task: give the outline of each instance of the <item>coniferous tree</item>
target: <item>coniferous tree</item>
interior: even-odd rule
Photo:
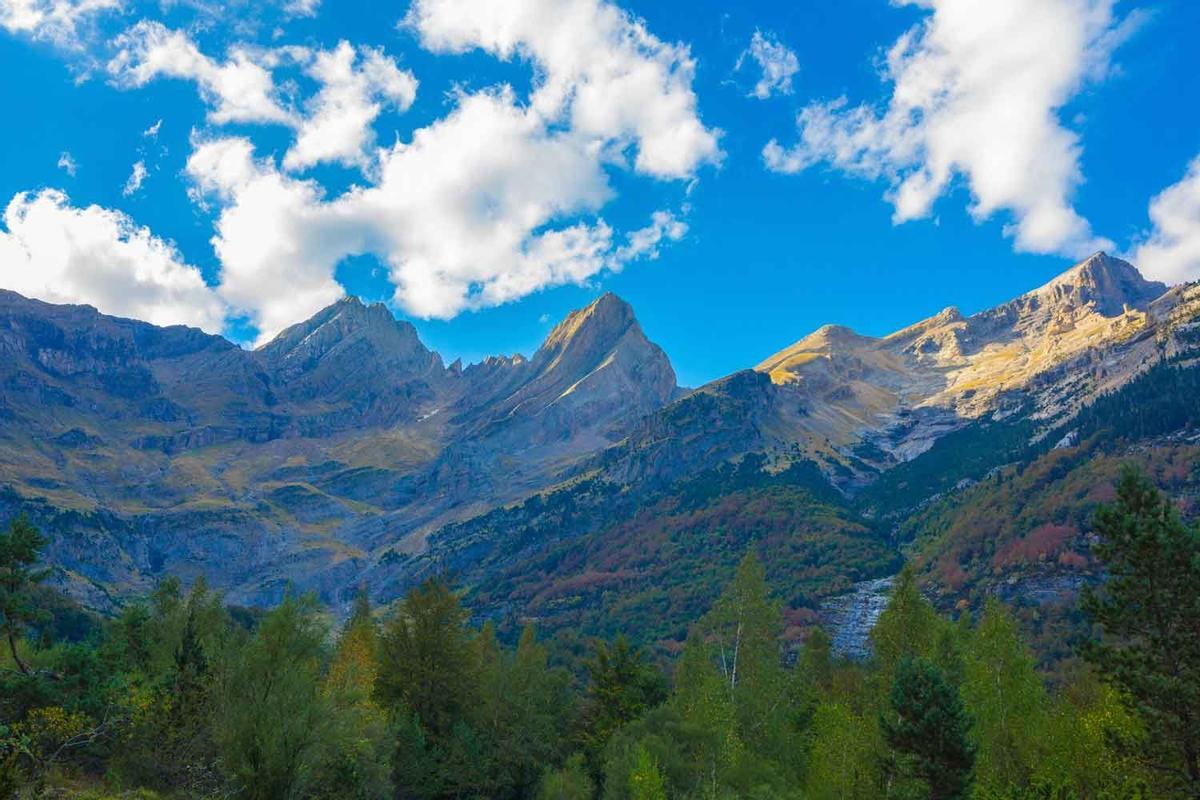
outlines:
[[[595,774],[598,774],[604,751],[614,732],[624,725],[666,700],[666,684],[661,672],[648,663],[642,650],[630,645],[625,636],[618,636],[614,643],[596,642],[591,658],[585,663],[589,679],[587,692],[580,713],[580,739]]]
[[[974,762],[974,747],[969,740],[970,721],[957,691],[930,660],[905,656],[897,665],[890,695],[890,708],[882,715],[881,724],[884,738],[895,757],[891,765],[896,782],[890,787],[890,794],[899,797],[926,797],[930,800],[956,800],[967,796]]]
[[[1125,469],[1118,483],[1116,504],[1099,509],[1094,524],[1099,541],[1094,550],[1107,566],[1108,578],[1099,592],[1086,591],[1081,607],[1103,630],[1103,638],[1084,645],[1083,655],[1119,689],[1143,721],[1145,736],[1139,748],[1143,760],[1162,773],[1182,796],[1200,797],[1200,528],[1184,524],[1173,504],[1149,482],[1131,469]]]

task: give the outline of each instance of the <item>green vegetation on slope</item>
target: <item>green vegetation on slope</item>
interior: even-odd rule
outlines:
[[[919,591],[914,571],[903,570],[873,635],[876,656],[863,665],[833,660],[826,636],[814,630],[792,664],[786,659],[784,610],[759,559],[746,555],[711,606],[693,622],[669,681],[629,644],[595,642],[592,657],[570,669],[527,628],[514,648],[500,645],[491,627],[473,628],[459,595],[437,579],[425,582],[377,619],[363,597],[336,637],[313,599],[291,597],[263,615],[235,613],[201,583],[186,594],[173,579],[80,642],[51,641],[41,611],[28,529],[18,524],[0,535],[0,592],[15,650],[0,662],[0,792],[13,797],[270,798],[863,798],[1079,798],[1195,797],[1200,789],[1194,746],[1200,714],[1200,651],[1190,634],[1200,622],[1200,528],[1186,526],[1149,484],[1131,474],[1122,479],[1114,504],[1098,517],[1099,553],[1116,579],[1084,607],[1098,627],[1064,682],[1049,690],[1006,606],[991,599],[978,620],[940,617]]]

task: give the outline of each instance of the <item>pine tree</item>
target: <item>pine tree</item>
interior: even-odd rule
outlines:
[[[591,658],[585,663],[589,679],[587,694],[582,706],[580,718],[580,739],[594,773],[598,774],[604,750],[613,733],[622,726],[663,702],[666,697],[666,686],[662,674],[646,661],[643,650],[630,645],[624,636],[618,636],[614,643],[596,642]]]
[[[884,737],[894,756],[894,772],[900,783],[895,794],[907,796],[905,782],[916,781],[923,785],[923,795],[931,800],[956,800],[967,796],[974,760],[974,749],[968,738],[970,722],[958,693],[930,660],[904,656],[897,666],[890,694],[890,709],[882,716],[881,725]]]
[[[1145,737],[1139,750],[1146,763],[1168,776],[1183,796],[1200,797],[1200,528],[1183,524],[1174,505],[1149,482],[1131,469],[1125,469],[1118,483],[1116,504],[1098,510],[1094,528],[1100,539],[1094,550],[1107,566],[1108,578],[1099,592],[1086,592],[1081,607],[1103,630],[1103,639],[1084,645],[1083,655],[1122,692],[1144,723]]]

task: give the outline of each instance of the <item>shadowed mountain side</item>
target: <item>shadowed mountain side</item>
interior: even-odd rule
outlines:
[[[9,508],[30,500],[33,511],[76,533],[91,520],[98,536],[93,568],[83,550],[63,559],[116,593],[141,588],[161,572],[211,573],[239,599],[269,598],[289,579],[331,591],[354,582],[338,565],[353,562],[361,571],[377,546],[420,548],[424,531],[523,497],[555,482],[581,459],[616,440],[636,420],[670,400],[678,391],[666,354],[646,339],[627,304],[608,294],[557,327],[532,359],[496,359],[464,370],[425,348],[410,324],[395,319],[387,309],[346,298],[252,352],[189,328],[162,328],[100,314],[89,307],[52,305],[0,293],[0,482],[14,489]],[[85,515],[83,520],[57,516],[51,508]]]

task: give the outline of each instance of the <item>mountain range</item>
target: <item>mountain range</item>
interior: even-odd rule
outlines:
[[[204,576],[240,604],[270,603],[294,585],[342,605],[361,584],[384,602],[432,571],[456,574],[484,613],[599,627],[651,581],[664,597],[642,597],[641,613],[662,618],[662,638],[717,577],[686,572],[715,570],[751,543],[768,547],[799,588],[788,601],[797,626],[806,623],[823,598],[893,570],[903,548],[932,566],[955,548],[910,523],[1005,466],[1082,445],[1075,421],[1160,368],[1194,369],[1200,329],[1200,286],[1148,282],[1128,263],[1099,252],[1037,290],[969,317],[952,308],[880,339],[829,325],[749,368],[690,391],[681,389],[665,352],[647,339],[629,305],[610,293],[566,317],[530,358],[497,356],[469,366],[447,364],[386,308],[345,298],[254,351],[190,328],[158,326],[0,293],[0,511],[28,513],[52,534],[48,555],[59,582],[88,606],[107,611],[169,573],[190,580]],[[1192,429],[1186,413],[1175,429],[1141,436],[1139,447],[1155,447]],[[960,593],[967,582],[950,587],[944,565],[928,575]]]

